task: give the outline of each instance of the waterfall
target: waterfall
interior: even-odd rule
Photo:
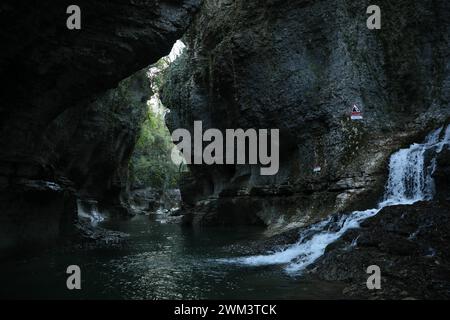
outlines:
[[[340,238],[346,231],[359,227],[361,222],[375,215],[387,206],[412,204],[418,201],[427,201],[432,199],[434,192],[434,182],[432,176],[436,167],[436,157],[443,149],[450,144],[450,124],[442,136],[442,128],[433,131],[422,144],[413,144],[409,148],[400,150],[391,156],[389,166],[389,175],[383,199],[376,208],[331,217],[310,226],[302,231],[297,242],[277,251],[261,255],[219,260],[219,262],[251,266],[274,265],[286,265],[285,269],[289,273],[299,273],[323,255],[327,246]]]
[[[93,200],[85,200],[77,199],[77,204],[78,216],[85,219],[89,220],[92,226],[96,227],[98,223],[104,221],[104,219],[103,215],[99,212],[97,204],[97,202]]]

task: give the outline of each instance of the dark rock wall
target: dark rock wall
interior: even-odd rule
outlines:
[[[14,182],[4,189],[2,188],[0,194],[0,259],[16,253],[19,248],[21,253],[30,252],[43,246],[53,246],[62,234],[69,236],[73,233],[72,227],[77,219],[77,213],[76,200],[73,190],[64,189],[55,183],[39,180],[31,180],[24,178],[16,178]]]
[[[448,150],[443,150],[437,159],[437,168],[434,176],[436,192],[436,199],[441,202],[450,202],[450,186],[449,182],[450,172],[450,150],[446,149]]]
[[[382,30],[369,30],[366,26],[368,1],[337,0],[333,1],[280,0],[264,1],[210,1],[205,1],[184,39],[189,49],[172,68],[162,94],[164,104],[172,110],[168,123],[170,128],[191,128],[194,120],[202,120],[204,128],[279,128],[281,136],[281,167],[277,176],[261,177],[258,168],[247,166],[191,166],[192,175],[183,188],[184,198],[189,205],[201,204],[193,220],[199,223],[216,211],[215,207],[238,201],[245,203],[259,199],[259,207],[254,206],[253,213],[274,229],[300,226],[331,212],[371,207],[382,193],[387,171],[387,159],[394,150],[420,139],[429,129],[447,122],[450,114],[449,30],[450,4],[446,1],[377,1],[382,11]],[[348,119],[354,103],[363,108],[364,120],[356,123]],[[313,174],[315,163],[323,167],[320,174]],[[215,203],[205,209],[205,198]]]
[[[119,196],[126,182],[127,164],[140,126],[148,88],[141,73],[118,84],[122,80],[169,53],[174,42],[182,36],[199,4],[200,0],[185,0],[137,1],[131,0],[91,1],[82,0],[75,2],[81,9],[81,30],[70,31],[66,27],[66,8],[73,3],[69,1],[39,1],[7,0],[0,3],[0,41],[2,48],[0,55],[0,73],[3,81],[0,90],[0,214],[2,249],[12,247],[20,240],[46,243],[61,234],[61,221],[72,220],[74,212],[76,218],[75,195],[102,200],[111,207],[121,208],[123,200]],[[31,228],[37,220],[49,226],[46,232]],[[46,187],[50,184],[57,184],[55,188]],[[33,196],[26,196],[29,189]]]
[[[363,222],[360,229],[351,230],[344,234],[342,238],[327,248],[325,255],[318,260],[310,270],[311,274],[328,281],[342,281],[348,284],[343,293],[354,298],[389,299],[448,299],[450,295],[450,259],[449,250],[450,218],[449,203],[429,202],[423,202],[408,206],[395,206],[385,208],[375,216]],[[370,265],[378,265],[381,269],[381,290],[368,290],[366,283],[369,276],[366,271]]]
[[[118,83],[118,87],[96,96],[90,101],[84,101],[66,110],[53,120],[51,125],[45,131],[44,143],[47,149],[45,153],[45,162],[55,164],[57,177],[68,176],[74,184],[80,198],[90,198],[98,200],[101,207],[112,213],[126,213],[128,190],[128,164],[142,124],[147,113],[147,102],[151,96],[150,82],[145,69]]]

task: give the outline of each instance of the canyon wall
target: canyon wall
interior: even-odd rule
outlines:
[[[389,155],[395,150],[422,139],[429,130],[447,122],[450,115],[450,73],[449,30],[450,4],[446,1],[395,1],[381,0],[377,2],[382,11],[382,30],[369,30],[366,25],[368,1],[335,0],[331,1],[295,0],[247,1],[243,0],[223,1],[206,0],[184,38],[188,48],[182,57],[171,67],[162,94],[164,104],[171,110],[167,123],[170,129],[185,128],[192,130],[194,120],[202,120],[204,128],[280,128],[280,172],[274,176],[260,176],[258,166],[243,165],[213,166],[190,165],[191,175],[185,179],[182,190],[187,215],[184,222],[191,224],[266,224],[272,233],[308,224],[334,212],[368,208],[376,204],[383,192]],[[362,109],[364,120],[351,122],[350,115],[354,103]],[[316,166],[322,167],[318,174],[313,171]]]
[[[81,0],[76,3],[81,9],[81,30],[69,30],[66,25],[68,1],[7,1],[0,3],[0,41],[2,48],[0,55],[0,73],[3,79],[0,91],[0,254],[21,245],[54,243],[62,233],[67,233],[77,217],[76,198],[99,199],[109,210],[123,212],[123,201],[120,197],[125,186],[128,162],[141,124],[150,90],[143,69],[169,53],[172,46],[183,34],[201,1],[195,0],[136,1],[132,0],[94,1]]]

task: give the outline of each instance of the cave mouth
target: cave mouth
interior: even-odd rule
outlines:
[[[161,102],[160,91],[164,83],[167,70],[182,54],[186,47],[182,40],[177,40],[169,54],[150,66],[146,73],[152,93],[151,97],[147,102],[146,115],[141,127],[129,164],[129,198],[131,211],[137,214],[148,214],[156,212],[160,214],[169,214],[181,208],[181,196],[179,187],[183,174],[189,171],[182,154],[178,152],[172,141],[171,135],[166,123],[166,115],[171,111]],[[171,159],[175,156],[180,158],[179,165]]]
[[[188,170],[184,160],[178,165],[172,161],[173,154],[183,160],[182,155],[174,146],[169,129],[166,124],[166,115],[171,111],[161,102],[160,93],[168,69],[182,54],[186,46],[181,40],[176,40],[169,54],[161,58],[156,62],[119,82],[117,86],[98,98],[87,107],[87,116],[79,121],[79,135],[87,137],[83,139],[87,146],[92,145],[92,156],[87,149],[88,156],[81,155],[82,161],[69,160],[76,165],[72,172],[74,176],[82,176],[84,165],[79,163],[85,161],[92,170],[85,174],[86,178],[78,183],[77,201],[78,224],[86,228],[95,228],[105,220],[139,215],[164,214],[169,215],[179,210],[181,206],[181,194],[179,186],[181,180]],[[83,129],[92,126],[93,119],[102,132],[94,133],[105,137],[99,141],[92,141]],[[98,153],[109,152],[111,157],[101,157],[99,161]],[[96,181],[106,181],[102,186]],[[55,136],[51,129],[48,136]]]

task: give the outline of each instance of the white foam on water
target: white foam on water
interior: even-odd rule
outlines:
[[[85,202],[80,199],[77,200],[77,205],[78,215],[79,217],[84,218],[90,220],[91,225],[95,227],[96,226],[101,222],[105,220],[104,216],[100,213],[97,207],[97,203],[94,201],[89,201]]]
[[[324,254],[327,246],[337,240],[350,229],[359,228],[361,222],[375,215],[387,206],[412,204],[418,201],[426,201],[432,199],[434,192],[434,182],[432,176],[436,168],[436,155],[442,151],[444,147],[450,144],[450,124],[441,139],[442,128],[433,131],[422,144],[413,144],[409,148],[400,150],[391,156],[389,167],[389,178],[386,185],[385,195],[382,202],[375,208],[362,211],[357,211],[341,216],[336,222],[336,218],[329,218],[313,225],[302,231],[299,236],[299,240],[294,244],[283,248],[277,251],[261,255],[216,260],[217,262],[247,266],[285,265],[286,272],[293,274],[297,274],[313,263]],[[429,152],[433,157],[426,157]]]

